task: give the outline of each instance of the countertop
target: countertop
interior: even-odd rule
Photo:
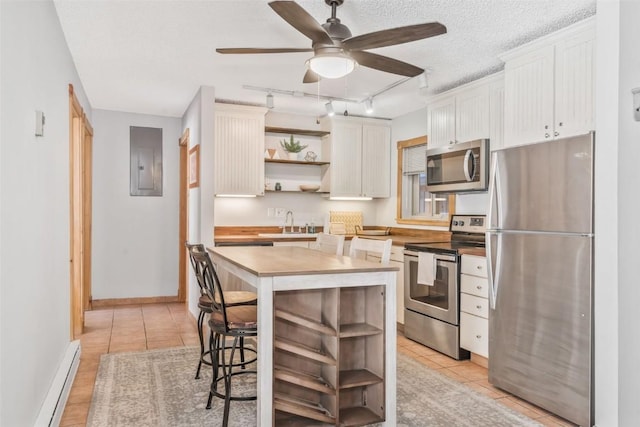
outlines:
[[[257,227],[217,227],[214,239],[214,243],[233,243],[256,242],[285,242],[308,241],[315,241],[315,237],[304,238],[298,237],[294,238],[288,237],[284,234],[280,237],[275,238],[258,236],[261,233],[278,233],[279,228],[274,227],[261,229]],[[391,228],[391,235],[359,235],[358,237],[377,240],[386,240],[391,238],[394,246],[403,246],[407,243],[422,243],[450,241],[450,232],[445,231],[422,230],[402,228]],[[357,235],[345,235],[345,240],[349,241]]]

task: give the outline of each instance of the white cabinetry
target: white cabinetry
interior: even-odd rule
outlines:
[[[214,114],[215,127],[214,140],[214,186],[216,195],[264,195],[264,129],[266,108],[216,103]]]
[[[390,175],[391,171],[390,156],[390,125],[389,121],[344,117],[334,117],[323,120],[323,128],[330,132],[330,136],[323,139],[322,153],[331,153],[328,180],[331,197],[390,197]],[[323,188],[327,188],[326,182],[323,182]]]
[[[434,147],[491,137],[495,127],[500,126],[498,122],[493,122],[491,102],[495,88],[499,89],[502,84],[502,72],[464,85],[439,95],[431,99],[427,106],[427,122],[429,141],[429,146]],[[499,115],[495,115],[495,119],[501,119],[501,110]],[[495,104],[497,109],[502,105]]]
[[[488,288],[486,265],[486,258],[470,255],[462,255],[461,268],[460,330],[460,346],[475,354],[488,358],[488,317],[489,313]]]
[[[505,62],[505,87],[504,114],[505,147],[582,134],[594,129],[594,109],[595,21],[591,18],[525,45],[506,54],[502,58]]]

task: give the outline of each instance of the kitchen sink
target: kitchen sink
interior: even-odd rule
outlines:
[[[259,237],[276,238],[315,238],[317,237],[317,233],[292,233],[286,232],[288,233],[259,233],[258,235]]]

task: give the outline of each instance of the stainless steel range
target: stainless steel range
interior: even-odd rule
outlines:
[[[460,348],[459,340],[460,262],[460,249],[472,247],[485,247],[485,215],[454,215],[450,223],[451,241],[445,242],[406,244],[404,253],[405,301],[405,336],[456,359],[469,359],[469,352]]]

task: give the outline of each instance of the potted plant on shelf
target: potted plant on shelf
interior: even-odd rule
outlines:
[[[280,144],[284,150],[288,153],[289,160],[298,160],[298,154],[304,149],[308,147],[308,145],[301,145],[299,141],[294,141],[293,135],[291,135],[289,141],[285,139],[281,140]]]

